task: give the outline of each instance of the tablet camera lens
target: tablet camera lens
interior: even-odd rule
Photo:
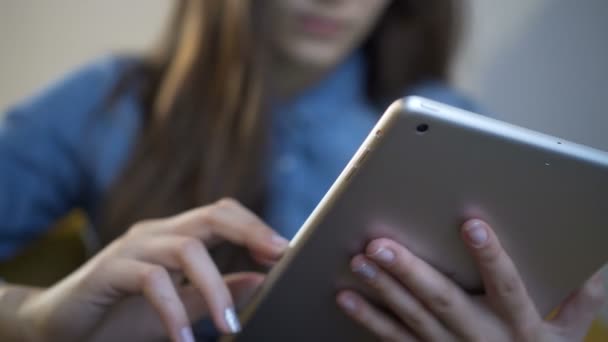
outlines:
[[[419,124],[416,128],[417,132],[422,134],[427,132],[429,129],[429,125],[427,124]]]

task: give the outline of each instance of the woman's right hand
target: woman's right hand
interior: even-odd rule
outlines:
[[[141,305],[142,301],[128,301],[130,297],[143,296],[160,318],[169,337],[174,341],[193,341],[190,322],[202,318],[208,314],[222,333],[236,333],[240,328],[234,308],[235,298],[261,284],[264,275],[248,273],[235,274],[224,277],[220,272],[209,255],[208,247],[222,240],[247,248],[255,259],[263,263],[275,262],[283,255],[288,243],[251,212],[234,200],[224,199],[214,204],[192,210],[170,218],[145,221],[135,225],[125,234],[117,239],[75,272],[54,286],[30,298],[21,309],[22,313],[30,325],[33,340],[77,341],[87,338],[104,322],[108,321],[108,315],[118,304]],[[130,323],[135,325],[142,315],[129,317]],[[183,279],[188,279],[190,284],[184,285]]]

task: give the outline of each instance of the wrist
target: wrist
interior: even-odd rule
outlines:
[[[28,303],[42,291],[42,289],[33,287],[3,284],[0,287],[0,340],[11,340],[29,342],[37,342],[41,341],[35,325],[36,318],[31,315],[35,312],[27,309]]]
[[[22,329],[24,341],[31,342],[44,342],[53,340],[45,333],[45,326],[44,311],[38,304],[40,296],[44,293],[44,289],[39,289],[32,289],[32,290],[21,304],[17,313]]]

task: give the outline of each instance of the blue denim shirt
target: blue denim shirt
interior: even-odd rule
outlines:
[[[134,60],[113,56],[108,56],[83,67],[11,109],[0,123],[0,260],[7,258],[48,229],[52,223],[75,207],[83,208],[95,222],[100,199],[123,167],[131,152],[141,124],[142,111],[133,92],[124,94],[111,109],[111,115],[98,115],[99,109],[120,76],[122,69]],[[269,184],[267,209],[263,219],[288,238],[292,237],[344,167],[384,109],[374,107],[365,96],[364,64],[363,56],[355,53],[318,83],[289,102],[273,108],[271,136],[271,159],[267,172]],[[465,98],[440,82],[428,82],[414,88],[412,93],[471,110],[474,106]]]

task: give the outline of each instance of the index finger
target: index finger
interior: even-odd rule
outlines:
[[[224,239],[237,245],[244,246],[256,256],[265,259],[276,260],[283,254],[288,245],[288,241],[277,233],[253,213],[234,199],[223,199],[211,205],[189,211],[174,218],[174,232],[197,237],[207,242],[214,237]]]
[[[506,319],[518,326],[522,323],[526,325],[540,323],[541,319],[536,309],[514,264],[502,247],[497,237],[491,228],[484,222],[477,219],[466,221],[462,228],[462,235],[479,269],[487,296],[491,303]]]

